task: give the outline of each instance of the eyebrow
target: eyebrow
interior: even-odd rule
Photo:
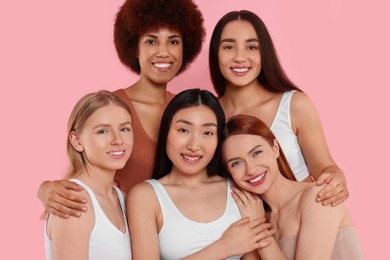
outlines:
[[[261,145],[257,145],[255,146],[251,149],[248,151],[247,155],[249,155],[253,153],[254,151],[260,147],[261,147]],[[228,162],[228,163],[235,160],[240,159],[240,157],[234,157],[236,158],[232,158],[226,161]]]
[[[175,123],[183,123],[189,125],[194,125],[191,122],[183,119],[178,119],[180,120],[175,121]],[[202,126],[209,127],[217,127],[217,124],[215,123],[204,123],[206,124],[202,124]]]
[[[97,125],[92,129],[96,129],[102,127],[111,127],[111,124],[99,124]],[[122,123],[121,122],[120,126],[129,125],[131,125],[131,122],[129,121],[127,121]]]
[[[219,42],[221,43],[226,42],[231,43],[237,41],[231,38],[226,38],[224,39],[223,39]],[[258,42],[260,41],[256,38],[250,38],[246,40],[244,41],[246,42]]]
[[[143,36],[145,37],[143,38],[148,37],[149,37],[157,39],[158,37],[157,35],[151,34],[147,34]],[[172,35],[168,36],[168,39],[178,38],[182,37],[179,35]]]

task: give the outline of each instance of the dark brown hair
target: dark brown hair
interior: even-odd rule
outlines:
[[[240,11],[233,11],[228,13],[220,19],[215,27],[210,41],[209,58],[209,65],[210,73],[214,89],[219,96],[223,96],[225,92],[225,79],[221,73],[218,60],[218,55],[221,37],[223,29],[229,22],[237,20],[243,20],[249,22],[254,27],[259,41],[262,69],[257,78],[261,85],[265,87],[268,90],[274,92],[285,92],[291,90],[295,90],[302,91],[289,80],[281,66],[276,53],[272,40],[266,27],[262,20],[255,13],[245,10]]]
[[[137,58],[138,48],[138,42],[141,35],[149,31],[165,27],[169,29],[178,31],[182,35],[183,41],[183,62],[178,74],[184,71],[197,56],[200,53],[206,33],[203,23],[204,19],[202,14],[192,0],[126,0],[117,14],[114,27],[114,42],[120,60],[125,65],[138,74],[140,73],[140,66]]]

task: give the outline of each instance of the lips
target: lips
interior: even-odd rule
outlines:
[[[119,156],[123,156],[125,154],[125,150],[120,150],[122,151],[111,151],[106,153],[111,156],[117,156],[115,157]]]
[[[153,66],[157,68],[158,69],[169,69],[172,65],[172,63],[166,62],[156,62],[152,64],[154,65]]]
[[[266,171],[262,173],[251,178],[245,181],[247,182],[251,185],[253,186],[257,186],[263,183],[265,179]]]
[[[243,73],[248,72],[250,68],[248,67],[238,67],[240,68],[236,67],[234,67],[230,69],[233,70],[231,71],[238,73]]]
[[[200,159],[204,157],[200,155],[189,155],[181,154],[183,158],[187,161],[192,162],[196,162],[200,160]]]

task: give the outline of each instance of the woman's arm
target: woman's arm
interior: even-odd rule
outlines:
[[[265,219],[256,219],[250,222],[248,216],[230,225],[229,227],[218,240],[201,250],[191,255],[184,258],[185,260],[206,259],[224,259],[231,256],[245,254],[259,248],[268,246],[268,242],[264,241],[263,242],[265,231],[269,226],[268,223],[265,223]]]
[[[132,259],[136,260],[141,259],[160,259],[160,255],[158,235],[159,231],[158,222],[162,220],[162,217],[159,221],[160,210],[158,201],[152,186],[145,182],[143,182],[134,186],[128,193],[126,201],[127,215],[131,239]]]
[[[82,212],[87,212],[87,205],[86,207],[87,200],[85,196],[81,196],[79,192],[85,189],[83,187],[73,182],[66,180],[56,180],[54,181],[45,181],[41,184],[37,193],[37,196],[41,201],[46,210],[51,213],[51,214],[61,218],[68,218],[71,216],[80,217]]]
[[[53,259],[57,260],[74,259],[87,260],[89,255],[89,240],[94,224],[94,213],[92,209],[78,218],[73,218],[65,219],[49,213],[48,219],[47,230],[48,235],[52,242],[52,251]],[[82,194],[87,197],[85,190]],[[89,202],[87,205],[92,207]]]
[[[258,195],[239,188],[232,184],[232,195],[235,201],[239,207],[241,215],[250,217],[252,219],[260,218],[265,216],[265,213],[263,203],[261,199]],[[276,242],[273,236],[276,230],[270,229],[272,225],[267,223],[267,227],[262,230],[263,236],[262,240],[259,242],[263,245],[255,252],[251,252],[243,256],[242,260],[249,260],[260,259],[265,260],[270,259],[277,260],[282,259],[286,259]]]
[[[319,260],[324,259],[330,259],[332,254],[338,231],[346,212],[344,205],[339,205],[335,207],[323,206],[314,201],[318,193],[321,188],[317,186],[313,186],[302,193],[301,205],[301,222],[299,232],[295,258],[300,260],[313,259]]]
[[[326,183],[326,185],[319,193],[316,200],[324,205],[330,204],[334,206],[341,203],[348,198],[349,194],[346,184],[346,180],[344,174],[334,161],[329,151],[319,116],[314,105],[308,97],[303,92],[295,92],[291,101],[291,123],[293,130],[296,134],[310,173],[317,181],[317,186]]]

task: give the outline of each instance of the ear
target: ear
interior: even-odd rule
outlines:
[[[280,151],[280,147],[278,142],[275,138],[273,142],[274,143],[273,147],[272,147],[275,153],[277,159],[278,157],[279,159]]]
[[[76,132],[75,131],[71,131],[71,133],[69,135],[69,140],[74,149],[79,152],[83,152],[84,149],[83,148],[82,144],[81,144],[78,136]]]

